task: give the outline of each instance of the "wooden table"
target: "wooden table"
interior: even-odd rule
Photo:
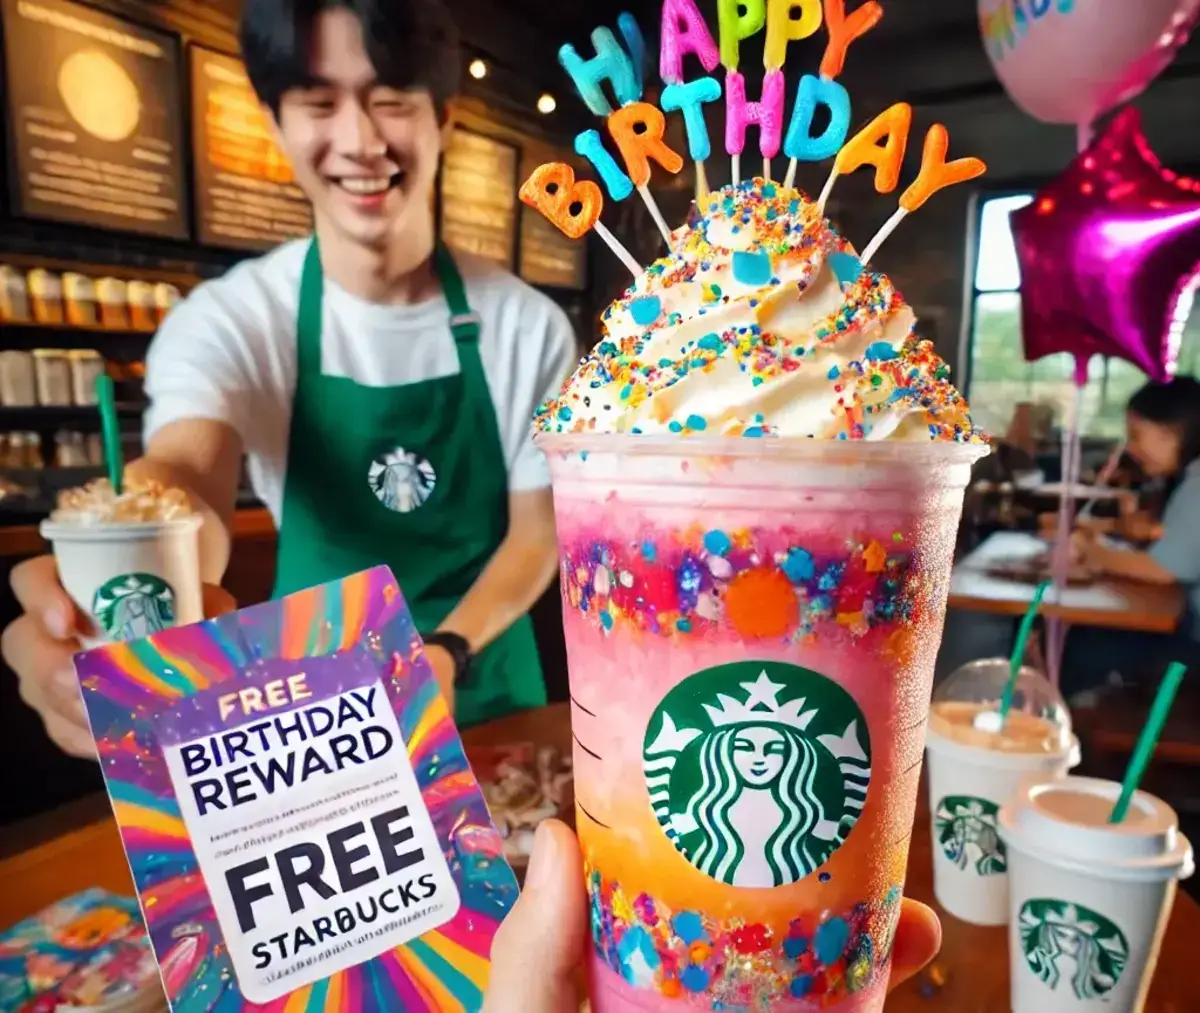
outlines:
[[[1067,624],[1169,634],[1175,630],[1184,611],[1184,592],[1177,586],[1152,585],[1106,578],[1088,586],[1064,588],[1060,595],[1053,590],[1047,593],[1041,611],[1044,616],[1061,620]],[[999,563],[1034,557],[1046,551],[1048,544],[1033,535],[1013,532],[999,532],[990,536],[953,569],[948,601],[949,608],[1011,616],[1023,616],[1036,590],[1033,583],[1006,579],[991,575],[989,569]]]
[[[83,802],[75,813],[65,812],[40,820],[43,829],[74,818],[84,822],[20,854],[0,858],[0,926],[7,925],[76,890],[95,884],[120,893],[133,891],[115,824],[96,810],[102,799]],[[889,1000],[887,1013],[1009,1013],[1007,929],[969,926],[940,911],[944,928],[943,951],[922,975],[900,987]],[[1200,938],[1200,906],[1180,892],[1173,909],[1145,1013],[1194,1013],[1200,1009],[1200,976],[1195,967],[1194,941]],[[463,736],[468,748],[530,741],[565,748],[571,741],[568,706],[557,705],[472,729]],[[910,852],[907,895],[932,904],[932,851],[927,801],[922,790]],[[12,831],[0,836],[0,847],[12,844]],[[26,835],[38,828],[26,827]]]

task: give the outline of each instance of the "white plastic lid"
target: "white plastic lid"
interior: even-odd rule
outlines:
[[[1113,781],[1073,776],[1055,780],[1036,778],[1026,780],[998,815],[999,834],[1008,847],[1055,867],[1104,878],[1131,881],[1157,881],[1189,878],[1195,870],[1192,846],[1178,828],[1177,814],[1164,802],[1144,792],[1135,792],[1126,819],[1117,825],[1106,822],[1120,794],[1121,786]]]

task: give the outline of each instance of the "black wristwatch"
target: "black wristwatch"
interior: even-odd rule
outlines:
[[[456,685],[464,681],[468,673],[474,656],[471,651],[469,643],[465,638],[458,634],[450,631],[436,631],[423,638],[425,645],[434,645],[444,648],[450,655],[455,667],[455,675],[454,680]]]

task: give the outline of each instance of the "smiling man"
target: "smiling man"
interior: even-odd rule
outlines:
[[[447,104],[459,82],[460,54],[455,28],[437,0],[245,0],[241,41],[246,67],[315,213],[315,238],[287,244],[200,287],[167,318],[152,345],[147,364],[146,456],[131,467],[137,474],[185,487],[206,510],[202,544],[205,581],[218,584],[226,568],[241,461],[279,528],[277,596],[386,562],[397,575],[444,689],[456,694],[456,716],[465,725],[544,702],[545,694],[528,609],[546,588],[555,570],[553,510],[546,465],[529,437],[531,414],[571,367],[575,345],[565,314],[552,302],[498,267],[448,253],[435,239],[433,189],[447,130]],[[22,680],[22,695],[43,714],[53,738],[74,753],[90,749],[70,667],[76,623],[47,558],[24,565],[14,575],[14,587],[27,612],[5,635],[5,656]]]

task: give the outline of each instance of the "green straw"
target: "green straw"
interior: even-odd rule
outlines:
[[[115,492],[121,494],[124,465],[113,381],[108,375],[100,375],[96,382],[96,390],[101,418],[104,455],[110,481]]]
[[[1133,797],[1145,773],[1169,715],[1173,703],[1187,669],[1185,664],[1175,661],[1169,668],[1157,692],[1147,721],[1139,737],[1123,781],[1121,792],[1109,818],[1109,823],[1121,823],[1126,816]]]
[[[1028,609],[1021,623],[1010,660],[1010,674],[1003,691],[1000,708],[1001,728],[1005,724],[1009,712],[1012,706],[1015,686],[1025,655],[1027,643],[1044,595],[1052,583],[1049,579],[1038,584]]]

